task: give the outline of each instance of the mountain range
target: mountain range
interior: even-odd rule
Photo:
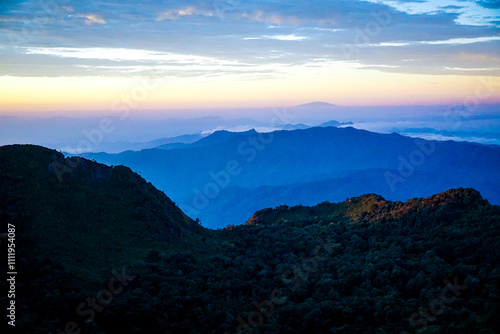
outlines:
[[[214,228],[222,228],[230,224],[242,224],[252,213],[261,208],[282,205],[313,205],[326,200],[335,202],[367,193],[377,193],[391,200],[403,200],[430,195],[450,188],[474,187],[493,203],[500,203],[500,152],[493,147],[473,143],[446,141],[431,141],[407,137],[396,134],[382,134],[346,127],[314,127],[309,129],[258,133],[254,130],[240,133],[220,131],[190,144],[169,144],[156,149],[151,149],[135,152],[129,151],[118,154],[93,153],[82,156],[111,165],[125,164],[140,174],[170,196],[191,218],[199,218],[203,226]]]

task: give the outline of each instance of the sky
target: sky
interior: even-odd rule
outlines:
[[[115,112],[127,109],[166,112],[170,109],[290,106],[315,101],[323,101],[343,106],[445,105],[464,104],[471,100],[483,104],[500,103],[500,0],[417,1],[355,0],[341,1],[255,0],[171,1],[149,0],[1,0],[0,5],[0,114],[42,114],[53,110],[69,115]]]

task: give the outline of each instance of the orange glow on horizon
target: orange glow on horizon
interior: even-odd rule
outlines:
[[[332,63],[329,67],[311,68],[306,66],[291,68],[281,76],[264,79],[245,79],[221,76],[213,79],[201,78],[165,78],[156,82],[140,77],[14,77],[4,76],[0,77],[0,114],[16,112],[26,113],[63,112],[74,113],[89,112],[111,112],[118,107],[126,105],[132,110],[153,110],[219,108],[249,108],[290,106],[315,101],[324,101],[343,106],[447,105],[468,103],[466,100],[475,99],[481,104],[491,104],[500,103],[500,77],[487,77],[459,75],[434,75],[393,73],[357,68],[338,63]]]

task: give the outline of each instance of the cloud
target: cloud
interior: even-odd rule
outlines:
[[[298,25],[302,21],[298,17],[292,16],[282,15],[271,13],[267,13],[262,10],[258,10],[251,12],[246,12],[240,13],[241,17],[252,21],[259,22],[270,23],[279,25],[284,24]]]
[[[86,15],[80,15],[77,17],[81,17],[85,18],[85,23],[86,25],[101,24],[106,24],[106,22],[102,17],[102,16],[95,14],[88,14]]]
[[[433,45],[461,45],[487,42],[498,41],[500,40],[500,36],[483,36],[485,37],[465,38],[456,38],[445,40],[418,41],[412,42],[385,42],[373,44],[368,44],[365,46],[384,47],[404,47],[412,45],[419,45],[417,44],[426,45],[424,44]],[[357,46],[364,46],[361,44]]]
[[[493,1],[480,5],[478,1],[438,0],[434,1],[336,0],[316,0],[312,3],[295,0],[192,0],[147,1],[132,6],[129,1],[122,2],[106,0],[84,1],[71,1],[72,8],[61,7],[42,23],[33,16],[39,9],[39,0],[25,0],[8,6],[1,2],[0,58],[9,62],[0,65],[2,70],[7,69],[9,73],[26,73],[28,69],[36,73],[56,71],[55,62],[76,63],[82,71],[91,71],[92,65],[107,73],[137,72],[162,62],[165,67],[188,61],[193,70],[196,61],[207,67],[211,64],[207,59],[216,59],[214,68],[219,68],[221,59],[226,61],[223,71],[229,68],[262,71],[262,67],[252,67],[258,65],[274,68],[312,62],[316,59],[335,61],[348,60],[364,68],[371,68],[386,72],[415,73],[484,75],[485,69],[493,69],[497,74],[500,63],[497,55],[500,41],[500,30],[490,24],[493,10],[486,8],[494,5]],[[460,21],[468,14],[483,25],[467,25]],[[349,60],[342,51],[341,45],[352,46],[355,50]],[[82,24],[99,27],[112,21],[105,29],[80,29]],[[389,17],[388,24],[382,23],[373,13],[384,13],[382,19]],[[25,20],[34,28],[26,33],[22,31]],[[20,59],[15,55],[26,51],[31,52]],[[23,18],[16,22],[10,18]],[[115,64],[109,62],[120,62],[120,68]],[[75,73],[74,64],[70,73]]]
[[[263,40],[261,39],[268,40],[289,41],[301,41],[309,39],[309,37],[303,36],[297,36],[293,34],[289,34],[291,35],[265,35],[258,37],[247,37],[243,39],[246,40]]]
[[[280,67],[257,62],[251,63],[228,60],[220,58],[170,52],[119,48],[68,48],[60,47],[54,48],[28,47],[23,49],[23,54],[17,58],[37,56],[38,62],[36,66],[39,70],[35,70],[31,67],[16,71],[11,65],[10,61],[4,62],[0,52],[0,71],[10,75],[29,76],[61,76],[68,75],[72,76],[93,75],[156,75],[154,76],[212,78],[216,76],[232,76],[234,79],[272,77],[280,74]]]
[[[466,38],[456,38],[447,40],[429,41],[423,41],[419,43],[426,44],[436,45],[453,44],[471,44],[485,42],[496,41],[500,40],[500,36],[484,36],[486,37]]]
[[[156,19],[156,21],[172,20],[176,20],[183,17],[192,16],[203,16],[210,17],[214,16],[214,12],[209,10],[205,10],[194,6],[185,7],[178,9],[174,9],[166,11],[160,14]]]
[[[469,67],[465,68],[455,67],[451,67],[445,66],[444,68],[445,70],[454,71],[460,71],[458,72],[465,71],[473,71],[477,72],[481,71],[490,72],[490,73],[493,71],[499,70],[500,68],[475,68]]]
[[[65,12],[72,13],[75,11],[74,7],[70,6],[62,6],[62,8]]]
[[[31,55],[46,55],[55,56],[63,58],[94,59],[118,61],[126,61],[145,62],[150,61],[154,62],[188,64],[192,63],[201,64],[209,64],[220,63],[230,65],[238,64],[236,62],[226,61],[219,61],[213,58],[200,56],[173,53],[147,50],[118,48],[70,48],[62,47],[54,48],[32,47],[25,48],[25,53]]]
[[[496,9],[500,8],[500,1],[498,0],[480,0],[482,1],[477,1],[479,5],[483,7],[492,9]]]
[[[287,24],[298,25],[301,21],[298,17],[266,12],[264,9],[250,10],[252,11],[245,10],[245,7],[232,7],[230,11],[221,11],[220,8],[208,9],[196,6],[189,6],[168,10],[163,12],[157,16],[156,21],[173,20],[177,20],[181,18],[186,18],[192,16],[215,17],[235,20],[246,19],[255,22],[271,23],[276,25]]]
[[[497,26],[500,16],[496,9],[500,7],[500,1],[496,0],[439,0],[406,1],[400,0],[366,0],[374,3],[383,4],[394,8],[400,11],[413,15],[420,14],[433,15],[441,13],[452,13],[457,14],[456,23],[463,25],[492,26]]]
[[[11,22],[22,21],[20,20],[22,19],[13,17],[5,16],[0,16],[0,22]]]

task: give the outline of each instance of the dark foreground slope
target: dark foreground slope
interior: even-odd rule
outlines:
[[[426,333],[498,333],[500,329],[496,316],[499,312],[500,208],[491,205],[474,189],[455,189],[428,198],[414,199],[405,203],[387,201],[376,195],[366,195],[335,204],[326,202],[314,207],[281,207],[259,211],[244,225],[216,231],[205,230],[185,217],[165,195],[124,167],[108,167],[88,161],[65,161],[57,152],[34,146],[0,147],[1,232],[5,232],[7,223],[16,224],[17,276],[16,297],[17,313],[16,326],[8,331],[24,333],[254,333],[420,333],[425,329]],[[54,161],[73,170],[54,175]],[[7,305],[6,281],[2,278],[1,306]],[[2,249],[1,271],[5,272],[5,253]]]
[[[187,238],[194,244],[194,239],[201,239],[207,232],[183,213],[169,198],[127,167],[121,166],[110,167],[83,159],[65,159],[61,153],[38,146],[26,145],[0,146],[0,226],[2,253],[0,268],[4,272],[18,271],[16,299],[18,306],[18,323],[16,327],[22,333],[37,333],[36,328],[42,328],[41,333],[47,333],[47,328],[60,329],[75,313],[75,309],[89,292],[101,286],[105,280],[121,277],[122,270],[142,264],[149,254],[166,245]],[[11,243],[6,236],[15,227],[15,270],[7,269],[6,243]],[[5,280],[2,275],[2,307],[8,303]],[[58,325],[53,328],[45,326],[52,323]]]
[[[132,327],[136,333],[421,333],[423,329],[428,333],[499,333],[500,240],[500,208],[489,204],[473,189],[457,189],[428,198],[401,203],[387,202],[375,195],[364,196],[339,204],[322,204],[316,207],[279,208],[260,212],[250,220],[249,225],[218,231],[219,248],[207,247],[203,258],[189,251],[165,254],[159,253],[141,273],[122,297],[96,320],[96,327],[106,333],[123,333]]]
[[[38,254],[45,257],[59,260],[70,267],[106,266],[112,263],[116,265],[123,264],[115,261],[115,254],[132,261],[154,245],[172,241],[178,239],[188,230],[199,229],[198,225],[186,216],[170,199],[128,168],[123,166],[110,167],[83,159],[65,159],[63,155],[55,151],[36,146],[15,145],[0,147],[0,171],[1,175],[0,200],[0,216],[3,224],[15,224],[19,237],[20,257],[24,246],[28,246]]]

